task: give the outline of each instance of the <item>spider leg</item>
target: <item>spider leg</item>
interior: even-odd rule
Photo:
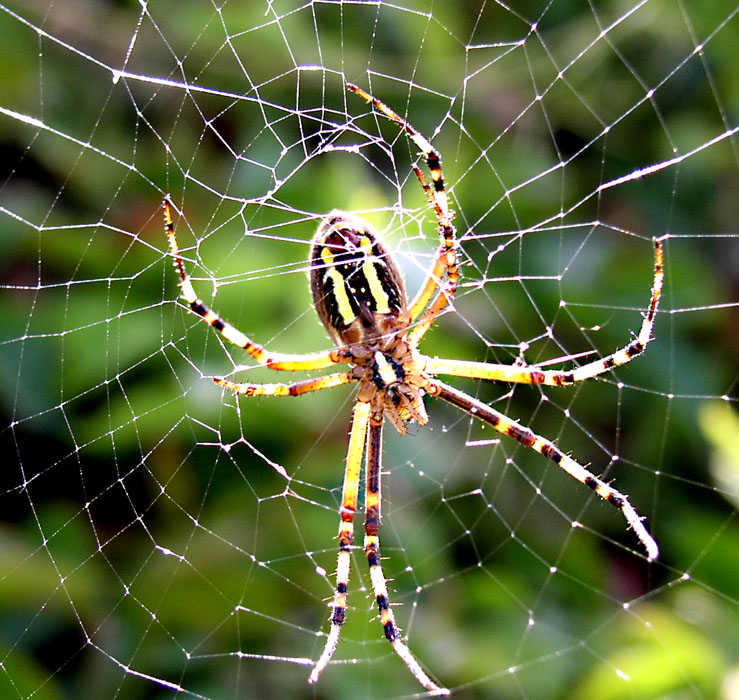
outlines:
[[[351,559],[351,550],[353,543],[354,521],[357,505],[362,457],[365,447],[370,411],[370,403],[357,401],[354,408],[344,478],[340,514],[341,520],[339,530],[339,548],[336,571],[336,586],[332,602],[331,627],[322,651],[309,677],[309,683],[316,683],[332,657],[338,644],[341,628],[346,616],[347,596]]]
[[[437,216],[442,241],[433,267],[410,307],[411,318],[415,319],[427,305],[436,290],[439,292],[434,302],[426,310],[423,316],[409,332],[408,337],[413,346],[417,346],[423,336],[429,329],[438,315],[454,296],[459,282],[459,273],[456,249],[456,234],[448,210],[443,209],[419,168],[414,166],[414,170]],[[441,163],[438,159],[439,181],[443,188],[443,179],[441,175]],[[446,272],[447,280],[442,288],[441,281]]]
[[[607,502],[621,510],[628,524],[634,531],[647,552],[647,557],[650,562],[658,557],[659,550],[655,541],[643,525],[642,519],[629,501],[627,496],[616,490],[557,448],[553,443],[514,421],[482,402],[437,380],[432,380],[426,392],[439,397],[491,426],[498,431],[511,437],[523,445],[532,448],[554,462],[569,475],[592,490]]]
[[[417,681],[433,695],[449,695],[449,690],[434,683],[428,676],[405,643],[395,621],[388,595],[386,581],[380,561],[380,551],[379,534],[381,515],[381,459],[383,415],[381,410],[377,414],[372,415],[370,419],[367,449],[367,461],[365,507],[365,527],[364,550],[369,566],[371,580],[385,637],[392,645],[394,650],[408,668]]]
[[[197,297],[190,277],[186,271],[175,234],[171,213],[172,206],[169,197],[165,196],[163,203],[165,230],[169,243],[170,252],[175,262],[175,266],[179,274],[182,296],[192,311],[201,317],[210,325],[218,331],[230,342],[244,349],[260,364],[276,370],[285,370],[289,371],[322,369],[345,361],[337,350],[320,353],[302,355],[273,353],[253,341],[240,331],[224,320],[215,312],[208,307]]]
[[[214,378],[215,383],[238,394],[249,396],[296,396],[310,392],[317,391],[358,381],[350,372],[342,372],[304,380],[288,384],[281,383],[261,384],[233,382],[224,378]]]
[[[412,319],[416,319],[426,307],[438,289],[439,293],[433,305],[427,309],[422,319],[409,333],[409,339],[415,346],[455,293],[459,277],[456,252],[456,232],[451,219],[445,187],[440,154],[424,136],[383,102],[352,83],[347,83],[347,89],[356,94],[372,105],[387,118],[401,126],[423,154],[430,172],[433,188],[428,183],[419,168],[414,166],[414,171],[436,215],[441,239],[441,245],[434,265],[421,288],[409,306],[409,311]],[[446,272],[447,282],[443,289],[439,285]]]
[[[593,378],[615,367],[626,364],[643,352],[652,338],[653,327],[662,291],[664,278],[664,259],[661,239],[655,239],[655,270],[649,306],[644,314],[642,323],[639,333],[629,344],[609,355],[571,370],[541,370],[533,367],[453,360],[442,358],[420,358],[425,363],[424,370],[431,375],[445,375],[515,383],[560,386],[571,384]]]

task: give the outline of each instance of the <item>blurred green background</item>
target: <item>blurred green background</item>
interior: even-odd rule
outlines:
[[[652,282],[652,237],[668,234],[666,288],[653,342],[642,358],[595,383],[557,390],[453,382],[544,435],[628,493],[662,547],[660,560],[648,566],[621,516],[538,456],[492,434],[450,408],[428,400],[431,424],[405,438],[385,430],[384,564],[400,625],[425,668],[459,698],[737,699],[739,422],[737,418],[739,244],[737,238],[738,7],[726,2],[513,2],[287,3],[39,2],[0,5],[0,106],[2,162],[0,288],[4,313],[0,391],[4,463],[0,515],[0,698],[386,698],[413,695],[421,690],[380,635],[361,549],[352,576],[349,617],[335,659],[314,688],[305,681],[325,639],[352,390],[344,387],[292,400],[234,400],[209,381],[248,361],[179,304],[177,283],[162,230],[161,198],[168,191],[178,210],[176,229],[199,295],[232,322],[275,351],[325,350],[330,343],[312,310],[305,269],[308,245],[320,217],[335,207],[359,212],[384,232],[414,293],[436,249],[434,221],[411,169],[414,145],[344,89],[345,79],[370,89],[432,139],[441,152],[464,257],[463,282],[454,307],[423,342],[425,353],[514,363],[523,349],[530,363],[583,354],[579,362],[613,351],[638,328]],[[236,377],[276,382],[273,372],[248,370]],[[666,166],[646,177],[617,180],[659,162]]]

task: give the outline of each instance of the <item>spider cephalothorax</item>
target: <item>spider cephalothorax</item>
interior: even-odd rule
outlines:
[[[425,137],[378,99],[350,83],[348,89],[363,98],[387,118],[400,125],[423,154],[431,175],[430,185],[417,166],[412,166],[435,214],[441,243],[429,273],[413,300],[408,302],[402,277],[387,248],[369,224],[357,216],[337,210],[323,218],[311,244],[310,277],[315,309],[337,348],[311,355],[274,353],[257,344],[206,306],[196,295],[181,256],[174,231],[169,198],[164,199],[165,227],[179,276],[183,297],[191,309],[231,342],[247,351],[260,365],[283,371],[319,370],[345,363],[349,369],[287,384],[255,384],[215,378],[217,384],[244,396],[294,396],[350,383],[359,383],[352,419],[340,510],[339,547],[329,633],[308,681],[315,683],[333,656],[346,615],[348,584],[363,457],[366,453],[364,548],[384,635],[417,680],[433,695],[449,695],[449,691],[430,679],[403,640],[391,609],[379,553],[382,425],[386,417],[401,434],[409,422],[428,423],[424,395],[440,398],[547,458],[620,511],[645,548],[650,561],[658,556],[658,547],[627,498],[547,440],[488,405],[437,379],[441,375],[534,385],[563,386],[590,379],[631,361],[649,344],[663,284],[663,253],[660,239],[655,239],[655,266],[650,301],[637,337],[624,347],[609,355],[569,370],[545,370],[519,362],[509,365],[423,356],[416,347],[453,296],[459,279],[455,232],[448,207],[439,154]]]

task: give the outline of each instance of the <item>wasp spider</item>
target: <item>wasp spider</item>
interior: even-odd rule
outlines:
[[[245,396],[296,396],[349,383],[359,384],[352,418],[340,509],[339,548],[329,633],[308,680],[314,684],[327,666],[337,646],[347,607],[347,592],[363,457],[366,453],[364,548],[384,635],[418,682],[433,695],[447,695],[449,691],[431,680],[404,642],[390,605],[379,553],[382,428],[386,417],[399,433],[405,433],[409,423],[427,424],[425,394],[442,399],[556,463],[561,469],[619,510],[645,549],[648,561],[657,558],[658,548],[628,498],[561,451],[557,446],[484,403],[437,379],[442,375],[535,385],[563,386],[590,379],[626,363],[644,351],[650,340],[663,284],[663,254],[661,242],[655,238],[655,267],[651,297],[637,337],[611,355],[569,370],[545,370],[519,364],[508,365],[429,357],[418,352],[419,342],[454,295],[459,279],[455,232],[446,196],[440,156],[429,141],[385,104],[352,83],[347,87],[404,130],[423,154],[431,176],[430,184],[417,166],[412,166],[436,216],[441,243],[429,273],[413,300],[408,303],[403,278],[392,256],[371,225],[353,214],[335,209],[321,221],[310,249],[310,283],[316,311],[337,347],[317,354],[279,354],[262,347],[220,317],[197,297],[181,256],[174,230],[169,197],[164,200],[165,230],[180,279],[182,295],[191,309],[232,343],[246,350],[259,364],[280,371],[317,370],[347,364],[348,369],[288,384],[250,384],[215,378],[217,384]]]

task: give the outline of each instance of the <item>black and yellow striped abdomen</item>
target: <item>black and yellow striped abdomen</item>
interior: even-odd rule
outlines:
[[[380,337],[392,332],[403,331],[408,327],[397,319],[406,313],[407,305],[405,287],[401,274],[389,252],[372,227],[360,217],[335,209],[323,219],[313,239],[310,257],[310,280],[315,307],[320,318],[337,345],[353,344]]]

